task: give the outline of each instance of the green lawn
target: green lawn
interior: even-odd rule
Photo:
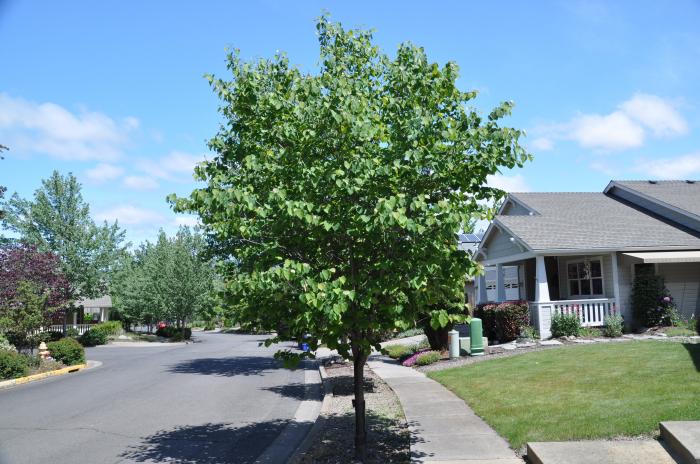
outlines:
[[[636,341],[567,347],[481,362],[463,367],[429,373],[430,377],[440,382],[466,401],[478,415],[482,417],[517,449],[529,441],[551,441],[651,434],[658,430],[658,422],[666,420],[700,420],[700,345],[650,341]]]

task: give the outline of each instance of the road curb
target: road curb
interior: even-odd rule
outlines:
[[[70,366],[60,369],[43,373],[2,381],[0,383],[0,389],[8,388],[51,377],[63,375],[80,371],[89,367],[87,362],[82,364]]]
[[[255,463],[274,463],[281,462],[292,463],[299,459],[303,453],[302,449],[316,425],[323,407],[323,402],[317,399],[323,384],[323,378],[318,368],[305,371],[304,384],[311,387],[305,393],[304,397],[291,420],[277,437],[255,461]],[[290,443],[298,443],[290,453]]]
[[[323,393],[323,397],[319,413],[314,423],[304,439],[299,445],[289,458],[288,464],[297,464],[314,443],[327,420],[327,414],[330,410],[330,406],[333,396],[333,388],[332,381],[328,376],[326,371],[323,365],[319,364],[318,369],[322,383]]]

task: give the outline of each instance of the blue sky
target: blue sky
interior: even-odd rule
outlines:
[[[390,55],[403,40],[424,46],[431,60],[441,63],[451,60],[461,65],[461,87],[480,91],[475,105],[485,112],[502,100],[513,100],[517,106],[507,124],[527,130],[526,144],[536,158],[524,168],[491,178],[492,184],[513,191],[601,191],[609,179],[700,178],[700,2],[679,0],[671,3],[650,1],[426,2],[408,1],[298,2],[266,1],[250,2],[0,1],[0,142],[12,148],[0,163],[0,184],[27,197],[53,169],[74,173],[82,183],[95,219],[119,219],[133,242],[152,237],[160,226],[171,232],[181,223],[192,223],[192,218],[175,217],[163,198],[170,193],[187,194],[194,186],[190,172],[194,163],[206,156],[206,140],[216,133],[219,120],[216,99],[202,75],[209,72],[225,77],[225,47],[237,47],[245,58],[269,57],[279,49],[303,69],[313,73],[318,56],[314,20],[324,9],[346,26],[374,28],[376,42]]]

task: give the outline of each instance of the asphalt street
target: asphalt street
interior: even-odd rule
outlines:
[[[294,416],[307,391],[303,370],[288,371],[272,358],[277,348],[259,347],[262,336],[195,332],[196,344],[137,347],[107,346],[87,349],[87,359],[103,362],[101,366],[76,373],[23,385],[0,391],[0,464],[59,464],[151,462],[203,463],[209,464],[253,462],[280,434],[286,426],[295,427]]]

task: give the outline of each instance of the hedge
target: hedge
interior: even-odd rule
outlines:
[[[65,338],[58,341],[48,343],[47,347],[50,352],[50,356],[68,366],[73,365],[85,363],[85,354],[83,346],[74,339],[72,338]]]
[[[101,330],[97,327],[87,330],[79,339],[80,344],[86,347],[91,347],[106,344],[108,339],[105,331]]]
[[[155,335],[167,338],[173,338],[177,340],[189,340],[191,337],[191,328],[178,328],[171,326],[167,326],[162,328],[158,328]]]
[[[28,361],[26,356],[10,350],[0,350],[0,380],[12,379],[22,377],[26,375],[28,371]]]
[[[474,312],[474,316],[482,320],[484,335],[491,340],[498,340],[501,342],[508,342],[517,339],[520,335],[522,329],[530,324],[528,303],[524,301],[509,301],[498,304],[486,304],[478,306]]]

